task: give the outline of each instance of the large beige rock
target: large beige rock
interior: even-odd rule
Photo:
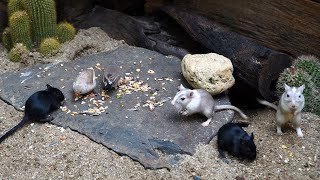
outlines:
[[[233,72],[233,65],[229,59],[221,55],[213,53],[207,54],[199,54],[191,55],[189,54],[184,57],[181,63],[181,66],[183,75],[190,85],[194,88],[207,90],[210,94],[215,95],[225,91],[234,85],[235,80],[232,74]]]

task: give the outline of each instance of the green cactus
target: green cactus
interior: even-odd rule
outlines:
[[[14,13],[13,14],[9,20],[10,31],[11,39],[13,44],[19,43],[23,43],[28,49],[30,49],[32,45],[31,35],[30,20],[28,14],[24,11],[18,11]]]
[[[57,19],[55,5],[55,1],[53,0],[27,0],[26,2],[26,6],[27,12],[32,20],[32,24],[31,24],[33,36],[33,40],[36,46],[39,47],[40,43],[46,38],[51,37],[55,37],[56,35],[56,27]]]
[[[280,96],[284,91],[284,83],[285,83],[290,86],[298,87],[304,84],[305,88],[303,93],[305,98],[305,106],[304,110],[311,112],[314,112],[314,106],[317,93],[317,91],[316,87],[308,73],[300,69],[296,68],[292,66],[293,67],[287,68],[281,73],[276,85],[277,94]]]
[[[319,93],[315,100],[314,102],[316,102],[312,105],[314,106],[314,111],[313,112],[319,116],[320,116],[320,95]]]
[[[24,5],[25,1],[23,0],[9,0],[8,3],[8,15],[9,17],[14,13],[18,11],[22,11],[25,10],[25,3]]]
[[[28,55],[29,51],[25,45],[21,43],[18,43],[10,50],[9,55],[9,59],[13,62],[20,62],[23,58],[24,56]]]
[[[50,55],[52,55],[58,51],[61,45],[58,40],[57,40],[53,38],[47,38],[43,40],[40,46],[40,53],[45,56]]]
[[[11,49],[12,45],[12,43],[10,33],[10,28],[8,27],[6,27],[3,32],[2,37],[2,42],[5,48],[9,51]]]
[[[319,59],[318,59],[314,56],[309,55],[307,56],[304,55],[299,57],[295,60],[294,65],[295,67],[303,70],[309,74],[311,76],[312,80],[319,89],[320,85],[320,63]]]
[[[72,40],[75,36],[76,32],[76,30],[70,23],[66,22],[60,22],[57,27],[57,36],[60,42],[63,43],[67,41],[68,41]]]

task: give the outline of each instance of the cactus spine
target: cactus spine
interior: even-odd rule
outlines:
[[[310,56],[301,56],[297,58],[294,64],[295,67],[303,70],[309,74],[311,76],[312,80],[319,89],[320,87],[320,63],[319,59],[318,59],[314,56],[308,55]]]
[[[14,13],[18,11],[22,11],[25,10],[24,0],[9,0],[8,3],[8,13],[9,17]]]
[[[69,41],[73,39],[75,35],[76,31],[75,29],[70,23],[66,22],[60,22],[57,27],[57,36],[60,42],[63,43],[67,41]]]
[[[10,34],[10,28],[8,27],[6,27],[3,32],[2,37],[2,42],[4,46],[7,50],[10,50],[12,46],[12,42]]]
[[[9,59],[13,62],[20,62],[29,52],[27,48],[24,44],[18,43],[10,50],[9,55]]]
[[[45,56],[50,55],[51,55],[57,52],[61,45],[58,40],[57,40],[53,38],[47,38],[43,40],[40,46],[40,53]]]
[[[47,38],[48,37],[55,37],[56,35],[56,24],[57,20],[54,0],[28,0],[24,2],[26,2],[26,6],[27,12],[32,20],[32,24],[33,40],[36,46],[38,47],[43,39]]]
[[[314,106],[314,113],[320,116],[320,95],[319,93],[315,100],[315,102],[313,106]]]
[[[11,39],[13,44],[19,43],[23,43],[28,49],[30,49],[32,45],[31,34],[30,20],[28,14],[24,11],[18,11],[14,13],[13,14],[9,20],[10,31]]]
[[[9,27],[5,29],[2,35],[2,41],[5,47],[9,50],[14,46],[14,47],[19,43],[23,44],[27,49],[36,48],[43,54],[47,55],[52,53],[59,49],[60,44],[57,40],[57,37],[63,42],[68,41],[74,38],[76,30],[72,25],[66,22],[60,23],[58,28],[57,24],[56,9],[54,0],[8,0]],[[10,51],[13,61],[19,61],[18,59],[17,46],[12,52]],[[38,49],[42,41],[43,43],[42,48]],[[59,38],[57,35],[57,31],[59,31]],[[21,46],[19,45],[19,46],[21,50]]]

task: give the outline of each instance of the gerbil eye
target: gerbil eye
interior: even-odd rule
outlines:
[[[300,98],[301,98],[301,95],[297,96]]]
[[[185,98],[181,98],[182,101],[186,99]]]
[[[287,96],[288,99],[290,97],[288,93]]]

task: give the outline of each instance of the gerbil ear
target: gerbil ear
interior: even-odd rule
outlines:
[[[179,88],[180,91],[187,89],[181,84]]]
[[[284,82],[284,87],[286,92],[290,90],[290,86],[289,86],[285,83]]]
[[[191,91],[188,93],[188,97],[190,98],[193,97],[194,93],[195,92]]]
[[[254,140],[254,135],[255,134],[251,133],[251,139]]]
[[[298,88],[298,90],[302,93],[304,91],[305,87],[304,83],[303,85]]]
[[[46,84],[47,89],[49,89],[53,87],[48,84]]]

